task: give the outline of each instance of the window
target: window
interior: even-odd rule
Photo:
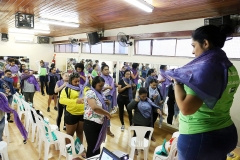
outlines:
[[[233,39],[226,41],[224,47],[222,48],[226,53],[229,59],[230,58],[240,58],[240,44],[239,46],[240,42],[240,37],[233,37]]]
[[[177,39],[163,39],[161,40],[153,40],[153,46],[152,55],[162,55],[171,56],[175,56],[176,40]]]
[[[192,44],[191,46],[192,40],[190,39],[177,39],[176,55],[177,56],[192,57],[194,57],[194,54],[192,54],[193,49]]]
[[[119,44],[119,43],[115,41],[115,54],[128,54],[128,47],[124,47]]]
[[[136,41],[135,45],[137,46],[135,46],[136,52],[135,54],[142,55],[151,55],[151,40],[139,40],[141,41]]]
[[[102,42],[102,53],[113,54],[114,52],[114,42]]]
[[[67,53],[71,53],[72,51],[72,46],[73,45],[69,44],[64,45],[66,46],[66,51]]]
[[[79,51],[79,45],[72,45],[72,53],[78,53]]]
[[[95,45],[91,45],[91,53],[101,53],[101,43]]]
[[[82,53],[90,53],[90,47],[88,43],[82,43]]]
[[[66,51],[66,45],[65,44],[61,44],[59,45],[60,51],[58,52],[65,53]]]
[[[58,53],[59,52],[60,52],[59,46],[60,45],[56,44],[54,46],[54,52]]]

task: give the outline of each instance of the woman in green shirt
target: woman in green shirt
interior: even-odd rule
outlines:
[[[221,49],[224,45],[227,36],[232,33],[231,27],[225,26],[216,27],[218,26],[209,25],[198,28],[192,33],[192,39],[193,53],[196,58],[186,65],[181,68],[166,72],[167,75],[173,77],[175,86],[174,88],[176,101],[180,109],[179,120],[180,122],[179,127],[180,135],[178,139],[178,160],[225,160],[228,153],[235,149],[238,141],[237,131],[230,115],[230,109],[232,105],[235,94],[239,85],[239,78],[237,70],[228,59],[225,52]]]
[[[93,67],[92,73],[91,73],[93,78],[97,76],[98,76],[98,68],[97,64],[94,64]]]

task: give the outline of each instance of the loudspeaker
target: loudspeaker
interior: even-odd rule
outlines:
[[[7,42],[8,40],[8,34],[4,33],[2,33],[1,36],[1,41],[3,41]]]
[[[48,37],[37,37],[37,43],[42,44],[49,44],[50,38]]]
[[[94,45],[100,42],[99,36],[97,32],[93,32],[91,33],[87,33],[88,41],[90,45]]]

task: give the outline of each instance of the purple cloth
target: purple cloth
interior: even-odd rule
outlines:
[[[128,87],[128,93],[129,101],[131,101],[133,99],[132,88],[131,86],[129,89]],[[133,82],[132,82],[130,78],[126,78],[124,77],[122,78],[127,84],[132,85]]]
[[[97,142],[93,151],[93,153],[100,148],[100,147],[103,141],[104,142],[106,138],[106,136],[108,123],[107,122],[107,118],[105,115],[104,120],[104,122],[103,122],[101,130],[99,134]],[[92,87],[91,86],[91,91],[92,89],[95,93],[97,97],[102,104],[102,108],[106,111],[108,111],[108,108],[105,103],[105,99],[106,99],[104,95],[101,93],[100,93],[97,91]]]
[[[16,64],[14,66],[10,66],[9,63],[7,66],[6,64],[6,69],[7,69],[11,70],[12,74],[18,74],[19,68]]]
[[[215,48],[207,51],[189,63],[184,66],[180,68],[167,71],[166,72],[167,75],[172,77],[176,79],[177,81],[186,85],[192,89],[201,100],[211,109],[213,109],[218,100],[220,99],[227,85],[228,81],[228,68],[232,66],[233,65],[229,60],[226,55],[226,54],[223,50],[219,48]]]
[[[80,84],[84,85],[85,83],[84,79],[80,77]],[[78,74],[85,77],[85,73],[82,71],[77,73],[80,73]],[[87,78],[86,77],[86,79],[87,79]]]
[[[27,80],[29,83],[34,85],[36,91],[40,91],[40,88],[38,82],[35,77],[36,76],[31,75]]]
[[[79,98],[82,98],[83,96],[83,92],[84,88],[83,85],[79,84],[79,86],[74,86],[68,83],[66,86],[67,87],[80,92],[79,94]]]
[[[110,75],[106,76],[102,74],[101,73],[101,77],[105,80],[105,84],[107,84],[112,87],[112,90],[110,90],[110,94],[113,98],[112,99],[112,107],[117,106],[117,102],[116,98],[117,100],[116,95],[116,87],[114,83],[114,81],[112,77]]]
[[[136,84],[138,84],[139,76],[139,75],[134,79],[133,80],[134,84],[138,85]],[[132,69],[133,74],[134,76],[139,73],[138,72],[136,69]]]
[[[58,83],[56,83],[58,87],[60,87],[64,84],[64,80],[62,79],[60,80],[56,82]]]
[[[171,84],[170,77],[165,74],[165,70],[161,69],[160,70],[160,75],[166,80],[160,84],[162,84],[162,85],[160,90],[163,97],[166,98],[167,97],[166,92],[166,88]]]
[[[10,108],[9,103],[8,105],[8,101],[6,97],[3,93],[0,92],[0,101],[1,105],[0,106],[0,110],[2,110],[4,112],[10,113],[11,111],[14,115],[14,120],[19,130],[24,138],[24,140],[27,140],[28,136],[28,134],[21,121],[19,118],[18,114],[14,109]]]

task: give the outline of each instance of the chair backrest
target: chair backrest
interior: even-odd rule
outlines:
[[[61,155],[63,155],[67,156],[66,139],[69,139],[70,141],[72,151],[72,155],[76,155],[75,146],[75,145],[73,137],[65,133],[58,131],[54,131],[58,139],[59,144],[59,148]]]
[[[22,108],[24,108],[24,106],[22,102],[23,100],[18,96],[14,94],[13,96],[13,100],[16,100],[17,106],[19,110]],[[12,102],[12,104],[13,104],[13,103]]]
[[[177,145],[178,137],[176,137],[173,141],[171,147],[168,157],[169,160],[177,160]]]
[[[42,137],[50,142],[54,142],[53,135],[52,137],[52,132],[51,128],[46,122],[42,121],[40,122],[42,126],[40,126],[40,128],[41,132],[40,132]]]
[[[178,138],[180,134],[179,132],[174,132],[172,136],[173,139],[175,137]]]
[[[153,129],[152,127],[138,126],[131,126],[128,128],[129,134],[129,146],[131,146],[131,140],[132,136],[131,135],[131,131],[135,131],[136,135],[136,139],[135,146],[140,147],[144,147],[144,138],[147,131],[150,131],[149,137],[148,146],[150,146],[151,136],[152,138]]]
[[[39,131],[39,134],[40,136],[44,134],[45,136],[45,131],[43,130],[43,126],[41,122],[44,122],[43,118],[40,116],[35,112],[33,112],[35,119],[37,127]]]

